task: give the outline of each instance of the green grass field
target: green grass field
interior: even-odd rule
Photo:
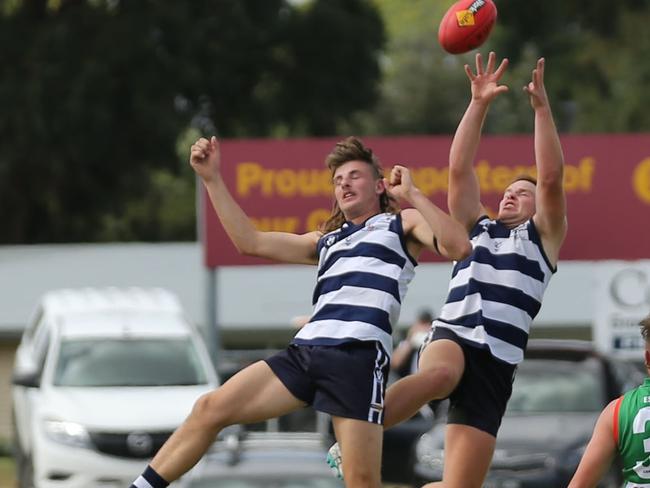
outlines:
[[[7,488],[12,488],[16,486],[15,476],[14,469],[14,463],[12,457],[0,457],[0,487]]]

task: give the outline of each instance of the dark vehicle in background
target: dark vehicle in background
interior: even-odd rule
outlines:
[[[214,444],[209,452],[186,477],[184,488],[343,488],[343,482],[335,477],[325,462],[326,453],[331,441],[331,437],[315,432],[254,432],[246,431],[242,428],[231,428]]]
[[[385,483],[410,484],[413,480],[413,475],[411,459],[411,454],[420,437],[434,426],[435,414],[433,409],[426,405],[413,417],[384,431],[382,455],[382,479]]]
[[[645,376],[639,365],[623,361],[598,353],[590,342],[539,339],[529,341],[526,358],[518,368],[513,387],[513,392],[498,435],[495,453],[483,488],[565,488],[572,477],[591,436],[593,427],[601,411],[607,403],[629,389],[639,385]],[[414,486],[441,480],[444,463],[444,443],[445,419],[439,419],[431,430],[422,436],[416,446],[413,459]],[[603,488],[616,488],[621,487],[620,466],[613,466],[599,486]]]

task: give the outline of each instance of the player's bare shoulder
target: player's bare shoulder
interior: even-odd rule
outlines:
[[[411,208],[408,208],[401,210],[400,215],[401,215],[402,225],[404,233],[407,237],[412,234],[416,226],[425,221],[422,215],[417,209]]]
[[[411,208],[407,208],[400,211],[403,232],[405,237],[406,244],[409,252],[415,259],[418,259],[420,254],[425,246],[424,247],[423,240],[433,241],[433,234],[422,215],[417,209]],[[427,238],[423,238],[422,234],[423,230],[430,234]]]
[[[308,242],[312,249],[313,249],[311,257],[314,265],[318,263],[318,243],[320,239],[324,234],[320,230],[316,230],[303,234],[301,237],[307,242]]]

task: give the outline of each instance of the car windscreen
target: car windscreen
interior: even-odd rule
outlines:
[[[528,414],[566,412],[599,412],[603,407],[606,397],[603,366],[595,359],[591,358],[583,361],[573,361],[549,359],[526,359],[518,368],[513,386],[513,390],[506,414]]]
[[[142,386],[163,386],[204,384],[208,381],[195,346],[189,338],[154,339],[130,338],[126,340],[109,340],[101,339],[65,340],[61,344],[53,383],[58,386],[85,387]]]

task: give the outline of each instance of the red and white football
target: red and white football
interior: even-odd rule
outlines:
[[[452,54],[461,54],[472,50],[483,44],[488,37],[497,19],[497,10],[493,0],[459,0],[447,10],[440,24],[438,32],[438,40],[443,49]]]

